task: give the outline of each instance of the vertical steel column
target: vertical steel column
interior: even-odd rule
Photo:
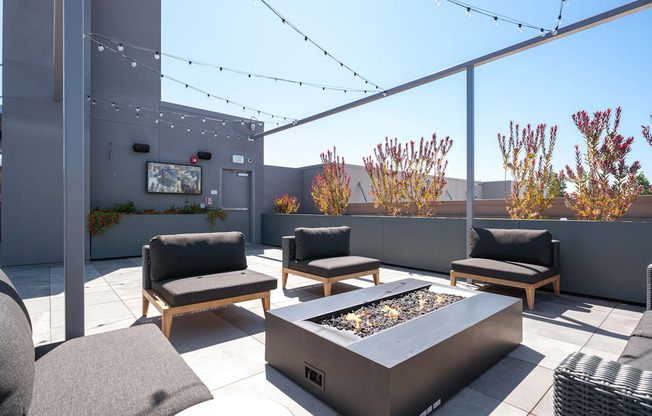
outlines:
[[[69,339],[84,336],[84,239],[85,235],[84,184],[84,112],[85,108],[84,89],[84,0],[64,0],[63,9],[63,150],[64,250],[65,337]]]
[[[474,176],[474,67],[469,65],[466,69],[467,125],[466,128],[467,140],[466,144],[467,158],[466,162],[467,166],[467,193],[466,216],[466,247],[467,257],[469,253],[470,231],[473,226],[474,216],[475,185]]]

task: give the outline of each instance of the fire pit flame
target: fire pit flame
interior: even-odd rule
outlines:
[[[361,328],[362,319],[356,314],[354,313],[348,313],[345,319],[349,321],[355,322],[355,329],[358,330]]]
[[[424,309],[426,305],[426,301],[422,299],[419,299],[419,311],[423,310]]]

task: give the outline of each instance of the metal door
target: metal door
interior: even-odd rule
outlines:
[[[251,195],[251,173],[244,171],[222,170],[222,208],[227,214],[226,231],[239,231],[244,234],[246,241],[251,241],[250,227],[251,219],[250,215]]]

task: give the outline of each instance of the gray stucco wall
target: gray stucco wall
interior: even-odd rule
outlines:
[[[607,222],[573,221],[476,219],[475,226],[493,228],[548,229],[554,238],[561,241],[561,289],[566,292],[641,303],[646,301],[645,280],[646,266],[652,262],[647,242],[652,231],[652,222]],[[465,220],[449,218],[406,218],[353,216],[292,215],[264,214],[262,243],[279,246],[282,235],[293,235],[294,228],[348,225],[352,227],[351,239],[352,253],[377,258],[384,263],[445,273],[449,273],[451,262],[465,257]]]
[[[62,104],[55,101],[54,91],[55,79],[54,56],[54,0],[5,0],[3,5],[3,150],[2,265],[12,265],[61,261],[63,254],[62,224],[63,214],[62,137]],[[87,5],[86,26],[90,30],[89,0]],[[87,128],[86,141],[88,145],[89,136]],[[80,192],[88,192],[88,186]]]
[[[300,169],[267,165],[263,167],[265,180],[264,185],[263,212],[270,213],[274,213],[274,205],[273,201],[276,196],[280,197],[287,193],[290,197],[295,196],[298,198],[298,202],[302,204],[299,209],[303,208],[304,202],[302,196],[302,177]]]
[[[3,155],[2,266],[12,265],[57,262],[63,259],[62,105],[54,97],[55,74],[59,73],[54,66],[54,0],[6,0],[3,4],[3,113]],[[189,134],[183,129],[172,129],[145,117],[136,118],[132,111],[116,111],[103,105],[86,102],[86,181],[84,190],[86,207],[106,207],[132,199],[141,208],[166,209],[172,204],[201,203],[206,196],[213,196],[216,208],[221,204],[221,174],[224,169],[240,169],[250,172],[253,184],[251,225],[253,240],[258,241],[260,233],[260,214],[264,200],[263,141],[236,140],[237,134],[246,137],[251,132],[247,123],[203,124],[204,128],[231,134],[232,139],[218,138],[195,131]],[[121,104],[180,111],[224,119],[241,119],[161,102],[161,86],[159,76],[141,66],[133,68],[130,61],[107,50],[101,52],[87,40],[86,45],[86,90],[91,96]],[[86,30],[154,49],[161,50],[161,2],[156,0],[86,0]],[[203,168],[203,195],[194,197],[146,194],[145,164],[147,160],[186,163],[200,151],[213,152],[211,161],[199,161]],[[152,54],[126,47],[124,53],[158,70],[161,63]],[[135,142],[151,144],[150,154],[136,154],[131,147]],[[252,162],[237,166],[231,163],[232,153],[252,158]],[[187,125],[202,124],[201,119],[186,119],[181,123]],[[86,241],[86,257],[90,255],[90,237]],[[210,190],[218,190],[218,195],[210,195]]]

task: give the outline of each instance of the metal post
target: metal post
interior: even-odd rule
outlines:
[[[84,111],[85,107],[84,90],[84,0],[64,0],[63,10],[63,167],[64,185],[63,189],[64,203],[64,284],[65,306],[65,335],[68,339],[84,336],[84,239],[85,235],[84,182]]]
[[[466,250],[468,257],[470,238],[469,232],[473,226],[474,214],[475,187],[474,174],[474,67],[469,65],[466,69],[467,119],[467,125],[466,129],[467,139],[466,145],[467,157],[467,192],[466,215]]]

